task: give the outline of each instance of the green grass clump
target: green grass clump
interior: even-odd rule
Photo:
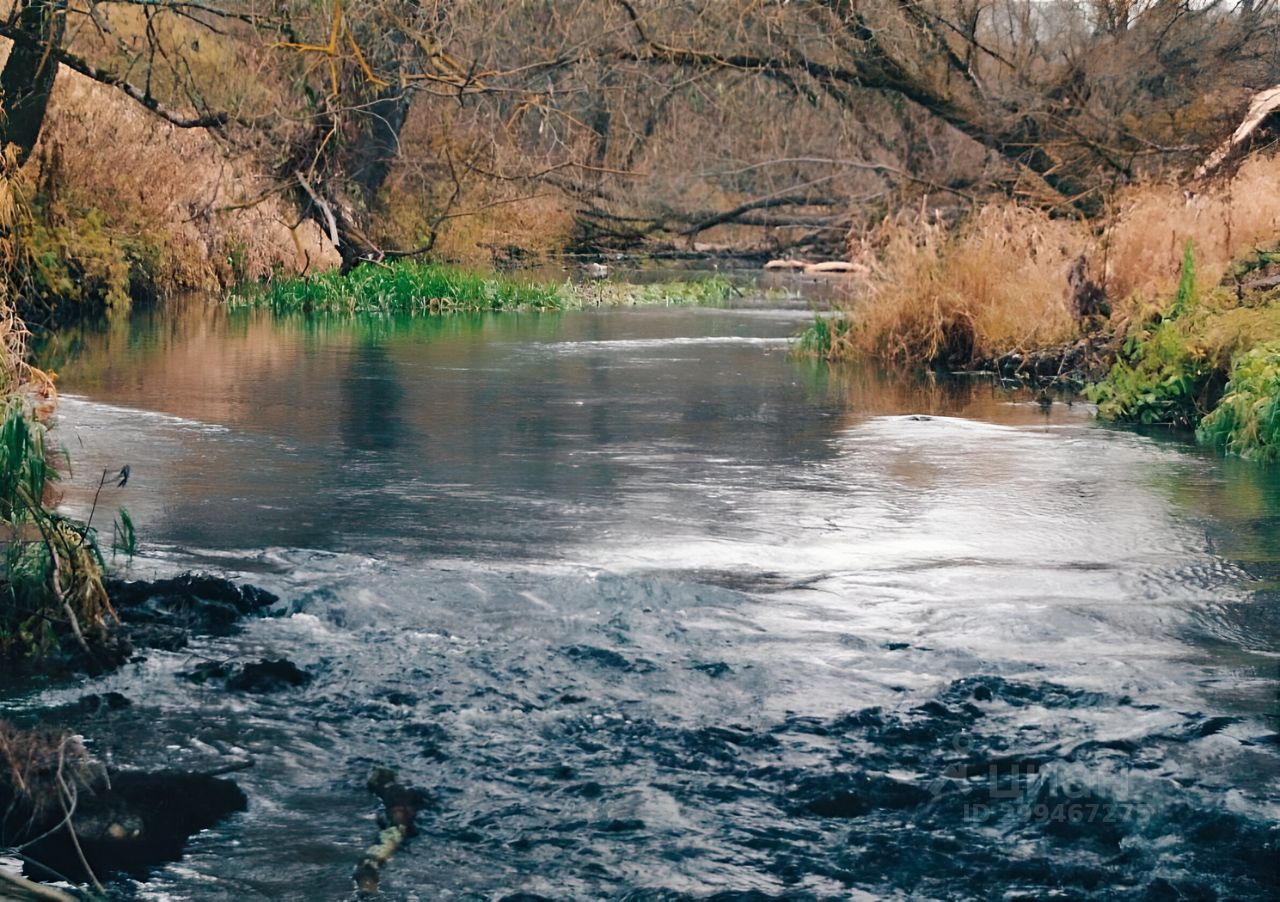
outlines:
[[[1127,339],[1106,378],[1086,390],[1087,396],[1098,405],[1098,415],[1105,419],[1152,425],[1194,427],[1211,405],[1216,388],[1221,385],[1221,367],[1207,349],[1203,334],[1209,322],[1202,310],[1196,284],[1194,249],[1190,241],[1185,247],[1181,277],[1175,296],[1166,314],[1138,330]]]
[[[1211,389],[1217,369],[1188,339],[1176,320],[1164,320],[1153,328],[1129,339],[1105,379],[1087,388],[1086,395],[1098,406],[1098,415],[1104,419],[1150,425],[1195,426],[1211,401]]]
[[[813,322],[795,338],[794,351],[801,356],[834,359],[840,356],[851,339],[853,326],[851,321],[842,316],[825,316],[815,313]]]
[[[345,275],[332,271],[309,277],[273,281],[261,291],[241,293],[231,297],[231,306],[264,306],[275,312],[288,313],[295,312],[337,314],[374,313],[382,314],[499,311],[529,309],[562,309],[568,301],[565,290],[558,286],[537,284],[498,276],[488,276],[440,265],[413,261],[399,261],[394,263],[362,266]]]
[[[493,312],[528,310],[557,310],[595,306],[681,304],[711,306],[722,304],[739,292],[726,278],[716,276],[703,280],[670,282],[641,285],[607,281],[560,285],[532,282],[501,275],[485,275],[440,264],[399,261],[388,264],[363,265],[345,275],[332,271],[303,278],[275,280],[263,289],[238,292],[228,300],[232,307],[265,307],[277,313],[364,314],[423,314]]]
[[[670,281],[641,285],[618,282],[604,282],[584,283],[572,287],[573,306],[588,306],[597,305],[620,306],[686,305],[693,306],[719,306],[741,294],[729,280],[718,274],[705,279]]]
[[[73,660],[94,671],[118,662],[128,648],[115,640],[114,629],[119,624],[102,583],[103,563],[92,531],[45,507],[45,489],[57,474],[47,461],[45,442],[46,427],[34,418],[23,399],[12,398],[5,404],[0,429],[0,562],[0,664],[7,668],[55,669]]]
[[[1231,454],[1266,462],[1280,461],[1280,341],[1254,347],[1235,361],[1224,395],[1215,409],[1205,416],[1197,430],[1197,440]]]

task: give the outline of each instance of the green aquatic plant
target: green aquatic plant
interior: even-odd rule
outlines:
[[[71,649],[77,649],[83,663],[92,668],[108,665],[122,653],[122,647],[113,641],[112,630],[118,623],[102,582],[103,564],[92,529],[77,524],[46,506],[46,488],[57,477],[46,456],[46,429],[22,398],[11,398],[4,407],[4,418],[0,425],[0,561],[0,661],[37,667],[54,664]]]
[[[566,305],[565,293],[560,287],[497,276],[487,276],[446,266],[412,261],[398,261],[391,264],[365,265],[344,275],[335,270],[301,278],[276,280],[259,290],[247,290],[236,293],[228,300],[231,306],[260,306],[279,312],[342,314],[367,313],[437,313],[457,311],[490,311],[532,309],[558,309]]]
[[[853,333],[853,323],[845,316],[825,316],[820,313],[815,313],[813,321],[795,338],[793,350],[798,356],[816,357],[830,359],[840,356],[842,351],[847,349]]]
[[[124,507],[118,507],[118,517],[113,521],[112,553],[124,554],[130,562],[136,554],[138,545],[136,530],[130,515]]]
[[[47,485],[56,475],[46,460],[44,443],[45,427],[29,416],[21,399],[11,399],[4,409],[4,418],[0,426],[0,521],[11,524],[26,523],[40,507]]]
[[[1174,300],[1169,314],[1170,318],[1176,319],[1184,315],[1198,300],[1198,294],[1196,280],[1196,265],[1193,242],[1189,240],[1185,243],[1179,283],[1176,290]]]
[[[1201,442],[1242,457],[1267,462],[1280,461],[1280,343],[1273,342],[1256,347],[1242,355],[1235,361],[1225,393],[1215,409],[1205,416],[1197,430],[1197,439]]]
[[[343,276],[337,270],[301,278],[278,279],[261,288],[242,288],[227,300],[233,308],[262,307],[280,313],[331,314],[409,314],[476,313],[530,310],[545,311],[602,306],[677,304],[709,306],[721,305],[740,292],[724,277],[716,275],[706,279],[655,283],[644,285],[608,281],[552,284],[493,274],[481,274],[445,265],[412,261],[398,261],[388,264],[364,265]]]

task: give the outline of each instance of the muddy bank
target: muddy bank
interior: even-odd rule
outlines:
[[[1027,350],[1016,350],[982,362],[978,369],[991,371],[1006,379],[1014,379],[1036,386],[1052,386],[1078,390],[1105,377],[1114,360],[1114,349],[1108,340],[1094,336],[1063,345]]]

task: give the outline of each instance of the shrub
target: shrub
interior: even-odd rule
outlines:
[[[919,218],[887,221],[862,244],[861,256],[873,255],[871,281],[865,297],[852,299],[845,305],[844,316],[857,325],[849,340],[831,346],[842,356],[860,351],[876,357],[963,367],[1020,348],[1054,346],[1078,337],[1079,327],[1067,299],[1067,271],[1088,245],[1088,236],[1078,223],[1054,220],[1043,212],[1009,203],[985,206],[952,230],[942,223]]]
[[[1232,454],[1267,462],[1280,461],[1280,343],[1272,342],[1254,348],[1241,356],[1232,367],[1231,378],[1217,407],[1205,417],[1197,430],[1198,440]]]
[[[1194,336],[1195,329],[1191,327],[1199,302],[1193,244],[1189,241],[1185,244],[1179,284],[1167,314],[1155,317],[1153,322],[1131,332],[1106,378],[1088,389],[1087,394],[1098,406],[1099,414],[1103,419],[1194,428],[1211,403],[1211,390],[1221,373]]]
[[[1207,407],[1209,391],[1216,369],[1191,346],[1175,321],[1167,319],[1143,336],[1131,337],[1105,379],[1087,389],[1087,396],[1098,405],[1098,415],[1105,419],[1140,423],[1190,427],[1196,424]]]

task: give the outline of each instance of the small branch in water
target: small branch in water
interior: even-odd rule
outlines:
[[[383,803],[385,811],[379,818],[381,830],[377,844],[369,847],[353,875],[358,893],[363,896],[378,893],[381,869],[399,849],[407,839],[417,833],[415,821],[419,808],[430,800],[424,791],[407,787],[399,782],[394,771],[383,767],[375,767],[368,778],[368,787]]]
[[[110,469],[104,469],[99,485],[95,493],[90,512],[83,529],[84,533],[88,534],[100,494],[108,479],[110,473]],[[130,466],[125,464],[113,478],[117,479],[116,488],[122,488],[127,484],[131,470]]]

